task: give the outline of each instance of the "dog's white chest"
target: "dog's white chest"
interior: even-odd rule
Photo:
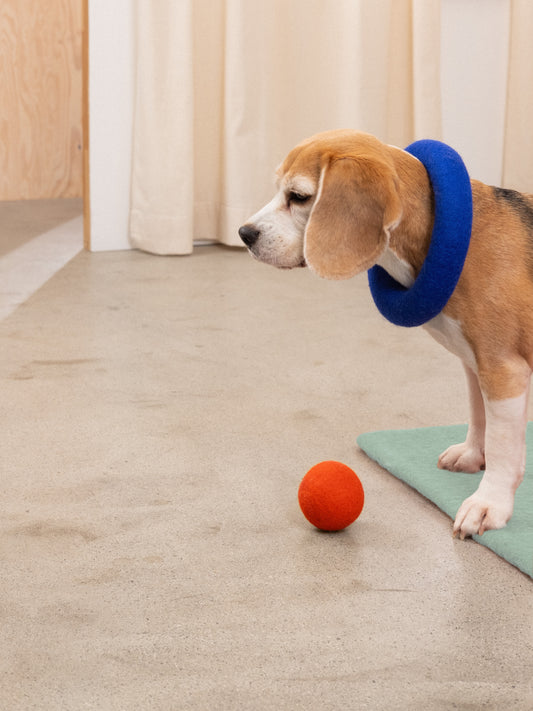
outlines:
[[[474,354],[462,331],[460,322],[445,315],[442,312],[423,326],[436,341],[462,360],[469,367],[476,372],[476,363]],[[376,263],[382,267],[395,279],[406,288],[410,288],[414,282],[414,273],[412,267],[392,250],[388,246],[382,254]]]
[[[477,371],[475,356],[470,345],[465,338],[462,331],[460,322],[441,313],[423,326],[427,331],[436,341],[458,357],[468,366],[474,371]]]

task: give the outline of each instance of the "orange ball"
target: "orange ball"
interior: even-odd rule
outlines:
[[[298,492],[298,499],[300,507],[307,520],[317,528],[326,531],[337,531],[345,528],[355,521],[361,513],[364,503],[364,491],[360,480],[354,471],[345,464],[334,461],[324,461],[313,466],[307,473],[301,481]]]

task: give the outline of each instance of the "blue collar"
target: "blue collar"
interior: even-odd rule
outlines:
[[[384,317],[396,325],[410,327],[422,325],[433,318],[442,311],[454,291],[462,271],[469,245],[472,226],[472,196],[469,175],[460,156],[452,148],[441,142],[432,140],[420,140],[408,146],[405,150],[420,160],[426,168],[435,195],[435,210],[434,223],[429,250],[421,269],[413,285],[407,289],[397,282],[382,268],[377,265],[368,270],[369,285],[375,304]]]

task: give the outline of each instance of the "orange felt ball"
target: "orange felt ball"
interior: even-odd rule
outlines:
[[[298,492],[298,499],[300,507],[307,520],[317,528],[326,531],[337,531],[345,528],[355,521],[361,513],[364,503],[364,490],[360,480],[354,471],[344,464],[336,461],[324,461],[313,466],[307,473],[301,481]]]

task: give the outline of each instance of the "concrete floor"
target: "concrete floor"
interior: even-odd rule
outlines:
[[[371,302],[364,275],[343,283],[321,281],[303,269],[287,273],[254,262],[244,251],[204,246],[187,258],[160,258],[136,252],[79,254],[21,307],[0,322],[2,447],[1,456],[0,698],[5,709],[169,711],[321,711],[533,708],[533,581],[477,543],[452,540],[451,521],[434,506],[367,459],[354,442],[362,431],[462,422],[468,416],[461,365],[420,330],[400,330],[384,322]],[[344,532],[324,535],[311,527],[299,511],[296,495],[300,479],[313,464],[324,459],[342,460],[357,471],[366,489],[366,505],[358,521]]]
[[[83,204],[81,199],[59,200],[5,201],[0,201],[0,319],[4,318],[21,305],[51,277],[83,248],[83,219],[82,214]]]
[[[81,215],[83,210],[83,201],[79,198],[51,200],[13,201],[0,201],[0,258],[4,256],[9,252],[21,247],[29,241]]]

